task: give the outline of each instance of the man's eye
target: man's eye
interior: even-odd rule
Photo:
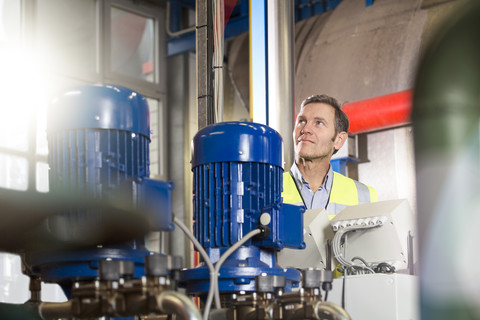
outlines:
[[[317,126],[324,125],[323,121],[317,121],[316,124],[319,125]]]

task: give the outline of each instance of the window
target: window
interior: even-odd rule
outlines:
[[[154,55],[155,43],[154,20],[150,18],[111,6],[110,10],[111,14],[110,19],[111,40],[110,55],[110,67],[112,72],[151,82],[155,82],[155,62]]]
[[[161,77],[165,62],[158,59],[166,50],[163,39],[163,8],[140,5],[138,1],[128,0],[0,0],[0,91],[2,99],[0,103],[0,188],[49,192],[48,173],[49,175],[46,112],[49,100],[55,93],[80,84],[102,82],[123,86],[139,92],[148,99],[151,123],[150,174],[165,180],[164,143],[165,139],[164,108],[165,80]],[[0,281],[5,289],[0,296],[1,302],[23,303],[28,297],[28,278],[20,273],[20,257],[2,253],[0,257]],[[46,301],[65,301],[65,297],[58,286],[46,284],[42,299]],[[13,269],[11,261],[17,261]],[[133,35],[136,39],[129,37],[129,31]]]
[[[166,69],[165,60],[158,57],[166,57],[166,48],[164,34],[164,27],[165,15],[164,8],[153,8],[138,1],[133,2],[124,0],[111,0],[103,2],[103,24],[105,28],[102,33],[105,40],[103,50],[104,62],[101,67],[104,73],[104,80],[113,82],[139,92],[147,98],[150,111],[151,140],[150,145],[150,175],[160,179],[166,179],[166,158],[164,150],[166,146],[166,136],[164,98],[166,90],[165,72],[161,72]]]
[[[161,128],[165,127],[164,116],[164,110],[162,100],[153,99],[147,98],[148,102],[150,111],[150,122],[151,132],[150,139],[151,137],[150,148],[150,172],[151,176],[162,179],[166,175],[165,170],[165,166],[163,165],[166,161],[166,155],[164,151],[166,149],[164,135],[161,131]]]
[[[99,7],[96,0],[42,0],[36,2],[35,23],[35,31],[36,49],[43,55],[49,58],[50,62],[49,65],[57,73],[73,76],[93,77],[94,81],[98,78],[94,76],[99,73],[99,41],[100,37],[99,28],[98,13]]]
[[[28,186],[28,163],[26,158],[7,154],[0,154],[0,187],[11,189],[20,190],[27,190]]]
[[[0,0],[0,43],[9,43],[16,42],[20,41],[21,29],[21,8],[20,6],[21,2],[17,0]]]
[[[123,86],[139,92],[147,98],[150,109],[151,142],[150,147],[150,175],[165,180],[165,161],[163,161],[165,144],[164,107],[165,80],[159,76],[165,63],[157,57],[165,55],[163,36],[164,9],[158,6],[154,8],[141,5],[137,1],[121,0],[37,0],[30,1],[0,0],[0,86],[2,93],[2,102],[0,106],[0,187],[22,190],[35,190],[48,193],[48,147],[46,133],[46,111],[49,98],[56,93],[74,85],[98,82],[110,83]]]
[[[37,127],[36,116],[42,113],[45,99],[45,84],[47,77],[44,69],[36,56],[32,55],[26,47],[17,43],[8,43],[3,45],[0,51],[0,87],[2,91],[2,102],[0,108],[0,187],[22,190],[33,189],[35,178],[30,178],[35,171],[34,162],[39,161],[46,162],[46,154],[43,150],[38,154],[36,139]]]

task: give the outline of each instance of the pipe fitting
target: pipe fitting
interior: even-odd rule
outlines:
[[[164,313],[171,314],[176,314],[178,319],[183,320],[202,320],[202,316],[194,303],[186,296],[176,292],[172,291],[165,291],[156,296],[157,305],[160,311]]]

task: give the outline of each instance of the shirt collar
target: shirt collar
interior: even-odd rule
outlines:
[[[300,191],[303,185],[309,187],[308,183],[304,178],[301,172],[296,164],[296,162],[294,162],[290,170],[291,173]],[[321,188],[325,188],[328,192],[330,192],[333,180],[333,172],[331,164],[330,166],[324,181]]]

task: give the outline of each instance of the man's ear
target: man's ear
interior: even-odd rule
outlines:
[[[348,137],[348,136],[347,132],[343,131],[338,133],[335,139],[334,146],[335,149],[338,150],[343,146],[346,141]]]

